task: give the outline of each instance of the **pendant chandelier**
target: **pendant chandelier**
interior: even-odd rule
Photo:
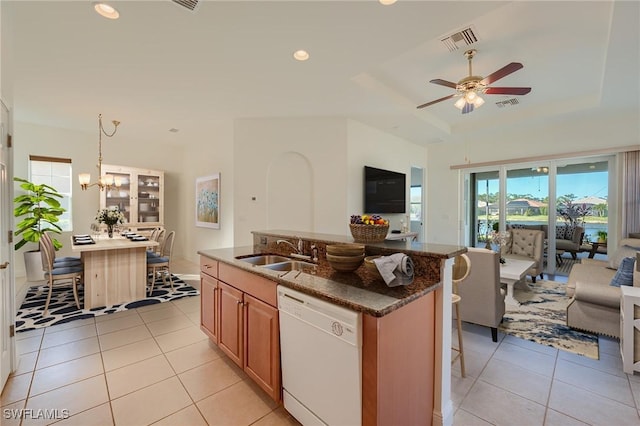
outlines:
[[[115,135],[118,126],[120,122],[116,120],[112,121],[114,128],[110,134],[105,131],[102,122],[102,113],[98,115],[99,128],[98,163],[97,165],[98,175],[98,181],[91,183],[91,177],[90,173],[80,173],[78,176],[80,185],[83,191],[93,186],[98,186],[100,190],[110,189],[113,187],[121,187],[121,181],[120,177],[115,177],[107,174],[103,175],[102,172],[102,134],[109,138]]]

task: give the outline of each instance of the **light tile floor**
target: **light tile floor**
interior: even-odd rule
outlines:
[[[199,328],[200,297],[193,297],[17,334],[17,348],[20,359],[18,369],[9,379],[0,399],[2,426],[46,424],[90,426],[95,425],[253,425],[257,426],[300,425],[294,419],[267,397],[241,369],[227,359]],[[198,274],[199,265],[183,261],[173,261],[173,273]],[[11,419],[11,410],[26,410],[23,421]]]
[[[454,426],[505,425],[541,425],[550,426],[567,425],[640,426],[640,374],[628,375],[623,372],[619,343],[616,339],[599,336],[599,361],[499,333],[497,342],[493,342],[488,328],[463,322],[463,340],[465,355],[466,378],[461,377],[459,361],[452,366],[452,399],[455,409]],[[566,283],[567,277],[545,275],[547,279]],[[456,324],[453,320],[452,342],[457,342]]]
[[[54,422],[60,425],[192,425],[269,426],[298,424],[281,407],[277,407],[235,364],[231,363],[199,329],[199,297],[186,299],[18,334],[19,365],[1,394],[2,426],[50,424],[39,409],[59,410],[47,413],[67,418]],[[600,338],[600,360],[593,360],[501,334],[497,343],[492,342],[488,328],[463,323],[467,378],[461,378],[458,362],[452,367],[452,398],[455,409],[454,425],[640,425],[640,377],[623,374],[618,342],[612,339]],[[178,273],[198,274],[198,264],[177,261],[172,268]],[[21,422],[8,418],[9,410],[27,409],[28,418]]]

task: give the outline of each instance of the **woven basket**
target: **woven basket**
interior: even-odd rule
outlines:
[[[389,225],[376,225],[354,224],[350,224],[351,233],[355,241],[362,242],[367,242],[371,243],[376,242],[380,242],[384,241],[387,235],[389,229]]]

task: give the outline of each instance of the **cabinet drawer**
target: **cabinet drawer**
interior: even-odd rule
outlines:
[[[205,256],[200,256],[200,266],[201,272],[211,276],[218,279],[218,261],[212,259]]]
[[[219,263],[219,279],[224,282],[231,285],[240,290],[251,295],[256,298],[275,307],[277,306],[277,283],[268,279],[242,270],[238,268],[224,263]]]

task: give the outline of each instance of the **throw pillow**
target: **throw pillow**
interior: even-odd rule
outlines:
[[[563,226],[556,226],[556,239],[565,239],[566,231],[567,227]]]
[[[564,237],[564,239],[569,240],[573,240],[576,228],[572,226],[573,227],[567,227],[566,230]]]
[[[620,287],[621,285],[632,286],[633,284],[633,271],[635,263],[635,257],[626,257],[623,258],[617,271],[610,284],[612,286]]]

